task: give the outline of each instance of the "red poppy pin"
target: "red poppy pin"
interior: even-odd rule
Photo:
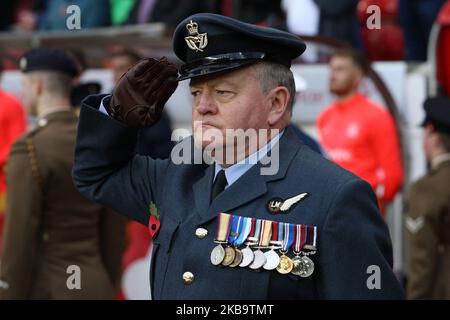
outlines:
[[[150,216],[148,226],[149,233],[152,239],[154,239],[155,236],[159,230],[160,226],[160,221],[159,216],[157,212],[157,208],[155,204],[152,202],[150,202],[149,206]]]

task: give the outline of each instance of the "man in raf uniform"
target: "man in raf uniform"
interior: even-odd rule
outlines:
[[[77,118],[71,109],[70,102],[71,79],[77,72],[74,62],[63,52],[56,49],[41,48],[28,51],[20,62],[23,74],[23,88],[25,103],[29,113],[38,117],[38,126],[17,140],[12,149],[7,166],[7,183],[8,187],[4,246],[0,269],[0,299],[113,299],[120,274],[120,262],[124,238],[124,219],[103,206],[89,201],[76,190],[71,177],[75,144]]]
[[[408,199],[408,214],[406,218],[407,238],[409,245],[407,295],[409,299],[450,299],[450,161],[450,99],[446,97],[428,98],[424,105],[426,116],[423,123],[424,129],[424,139],[423,144],[427,160],[430,166],[429,172],[411,186]]]
[[[181,22],[175,30],[173,42],[175,53],[184,63],[178,76],[176,68],[166,60],[144,59],[124,75],[111,96],[91,96],[85,100],[81,110],[73,174],[76,185],[86,196],[146,225],[154,239],[150,280],[153,299],[397,299],[403,297],[403,292],[392,270],[391,245],[387,227],[379,215],[375,197],[368,184],[305,147],[290,129],[285,129],[289,124],[295,87],[290,65],[306,48],[304,42],[296,36],[278,30],[256,26],[218,15],[201,13],[191,16]],[[183,140],[176,146],[170,160],[157,160],[133,154],[139,128],[151,125],[159,119],[164,104],[176,88],[177,80],[189,79],[192,96],[193,137]],[[228,128],[247,132],[258,131],[258,139],[220,139]],[[202,164],[196,157],[198,152],[189,157],[191,144],[207,153]],[[179,161],[180,154],[186,161]]]

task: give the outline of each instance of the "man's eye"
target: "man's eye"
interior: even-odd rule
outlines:
[[[194,97],[198,96],[199,95],[199,91],[191,91],[191,95]]]
[[[231,95],[232,93],[231,91],[219,90],[216,91],[218,95]]]

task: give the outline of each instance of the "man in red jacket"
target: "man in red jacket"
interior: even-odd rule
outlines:
[[[336,52],[330,61],[331,72],[330,77],[330,90],[336,97],[336,101],[329,106],[320,114],[317,122],[321,144],[334,162],[355,174],[370,183],[378,197],[381,214],[384,214],[386,204],[391,201],[403,183],[403,171],[400,153],[400,148],[394,121],[388,110],[376,104],[358,92],[358,88],[368,69],[368,65],[364,58],[352,50],[344,49]]]
[[[4,167],[9,154],[10,149],[15,139],[25,131],[26,123],[25,111],[18,99],[11,95],[0,89],[0,251],[2,246],[2,240],[4,220],[4,215],[6,192],[6,186],[4,172]]]

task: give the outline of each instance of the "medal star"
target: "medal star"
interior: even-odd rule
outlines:
[[[308,193],[302,193],[300,194],[295,196],[287,199],[284,201],[280,208],[280,211],[284,212],[290,209],[292,206],[300,201],[308,195]]]

